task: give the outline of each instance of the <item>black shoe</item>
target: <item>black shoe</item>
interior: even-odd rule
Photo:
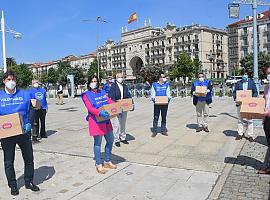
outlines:
[[[11,195],[15,196],[19,195],[19,191],[17,187],[11,187]]]
[[[165,132],[160,133],[165,136],[168,136],[168,134],[169,133]]]
[[[207,128],[206,126],[203,130],[206,132],[209,132],[208,126]]]
[[[252,137],[248,137],[247,140],[250,142],[254,142],[254,139]]]
[[[125,144],[129,144],[130,143],[126,140],[121,140],[121,142]]]
[[[240,135],[239,135],[234,139],[236,140],[240,140],[244,137]]]
[[[120,147],[120,142],[115,142],[115,146],[118,147]]]
[[[168,129],[166,128],[162,128],[161,131],[162,135],[163,134],[168,132]]]
[[[204,129],[202,127],[198,127],[196,130],[196,132],[200,132]]]
[[[48,136],[46,134],[45,136],[41,136],[41,138],[48,138]]]
[[[33,184],[33,183],[29,183],[25,185],[26,190],[27,189],[31,189],[30,190],[35,192],[40,191],[39,187]]]

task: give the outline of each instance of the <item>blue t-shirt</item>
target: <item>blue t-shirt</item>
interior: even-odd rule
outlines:
[[[30,105],[30,101],[31,99],[29,91],[16,89],[16,93],[12,94],[9,94],[2,90],[0,90],[0,116],[5,115],[11,114],[19,112],[21,115],[23,119],[23,123],[24,125],[28,123],[29,123]]]
[[[168,83],[160,84],[159,82],[155,82],[154,84],[153,82],[153,87],[155,91],[156,96],[167,96],[167,90],[169,86],[169,85]]]
[[[46,98],[46,90],[42,88],[33,88],[29,90],[31,97],[31,99],[34,99],[39,100],[39,101],[41,105],[41,109],[48,109],[48,106]]]

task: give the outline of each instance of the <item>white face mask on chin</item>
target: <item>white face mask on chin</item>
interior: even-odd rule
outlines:
[[[16,82],[12,80],[9,80],[11,81],[7,81],[5,84],[5,87],[10,90],[13,90],[16,86]]]
[[[92,89],[96,89],[97,87],[97,83],[95,82],[91,83],[90,84],[90,88]]]
[[[117,78],[117,82],[122,84],[124,79],[122,78]]]

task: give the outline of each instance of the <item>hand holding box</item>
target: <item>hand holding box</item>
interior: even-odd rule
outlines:
[[[207,87],[205,86],[196,86],[195,91],[195,96],[201,97],[205,97],[207,93]]]

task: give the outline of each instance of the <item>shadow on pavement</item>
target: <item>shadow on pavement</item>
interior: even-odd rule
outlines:
[[[196,124],[187,124],[186,127],[190,129],[197,129],[198,125]]]
[[[79,110],[75,109],[79,107],[77,107],[70,107],[66,108],[58,109],[58,110],[62,111],[75,112]]]
[[[46,133],[48,137],[58,132],[54,130],[47,130]]]
[[[43,166],[36,169],[35,168],[34,175],[34,184],[38,185],[43,183],[43,182],[48,180],[52,178],[54,176],[55,172],[55,170],[53,166]],[[17,181],[18,187],[19,188],[23,187],[25,183],[24,182],[24,175],[23,175],[19,177]]]
[[[220,113],[220,115],[226,115],[232,118],[237,119],[238,119],[238,118],[228,113]]]
[[[126,161],[126,159],[120,156],[113,154],[112,153],[111,158],[113,164],[118,164]],[[105,154],[106,153],[102,152],[101,155],[102,160],[104,160]]]
[[[128,133],[126,135],[126,139],[127,141],[131,141],[135,140],[135,137],[133,136]]]
[[[229,137],[237,137],[238,136],[238,132],[234,130],[224,130],[223,133],[224,134]]]
[[[256,137],[254,141],[265,146],[268,146],[267,141],[265,137],[266,136],[260,136]]]
[[[251,157],[245,156],[239,155],[241,156],[237,156],[237,158],[231,157],[226,157],[225,156],[224,163],[234,164],[244,166],[249,166],[257,170],[259,170],[263,168],[265,168],[265,163],[262,162],[256,159]]]

